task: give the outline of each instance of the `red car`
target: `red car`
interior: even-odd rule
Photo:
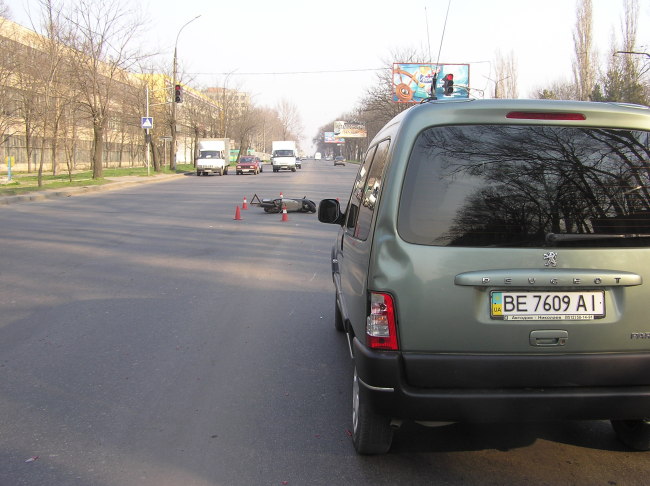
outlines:
[[[254,156],[241,156],[236,166],[236,174],[238,175],[248,173],[256,175],[263,171],[263,165],[261,161],[258,157]]]

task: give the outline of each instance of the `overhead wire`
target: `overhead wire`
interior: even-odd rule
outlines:
[[[265,72],[200,72],[186,73],[189,75],[213,75],[236,76],[275,75],[286,75],[309,74],[323,74],[336,73],[359,72],[368,72],[375,71],[390,70],[392,67],[384,67],[382,68],[374,68],[352,69],[330,70],[300,71]]]

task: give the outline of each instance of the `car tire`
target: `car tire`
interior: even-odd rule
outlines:
[[[338,303],[336,297],[335,299],[335,314],[334,325],[336,330],[340,332],[344,332],[345,330],[344,322],[341,314],[339,308]]]
[[[611,423],[614,430],[619,440],[630,449],[641,451],[646,451],[650,450],[650,420],[612,420]]]
[[[375,454],[382,454],[388,452],[392,443],[393,433],[393,429],[390,424],[390,418],[376,414],[369,409],[360,390],[359,380],[355,365],[353,380],[353,444],[357,453],[366,455]]]
[[[296,172],[296,168],[295,167],[291,169],[292,172]]]

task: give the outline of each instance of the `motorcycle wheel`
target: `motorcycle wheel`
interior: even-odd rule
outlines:
[[[304,212],[316,213],[316,206],[314,202],[309,200],[304,200],[303,203],[302,207]]]

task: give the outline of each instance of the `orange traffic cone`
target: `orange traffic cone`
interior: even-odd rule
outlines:
[[[240,210],[239,206],[236,206],[236,210],[234,220],[239,220],[243,219],[241,217]]]
[[[247,210],[248,208],[247,200],[245,196],[244,196],[242,208],[243,210]]]
[[[282,216],[282,220],[280,220],[284,222],[288,221],[288,217],[286,205],[284,205],[283,207]]]

